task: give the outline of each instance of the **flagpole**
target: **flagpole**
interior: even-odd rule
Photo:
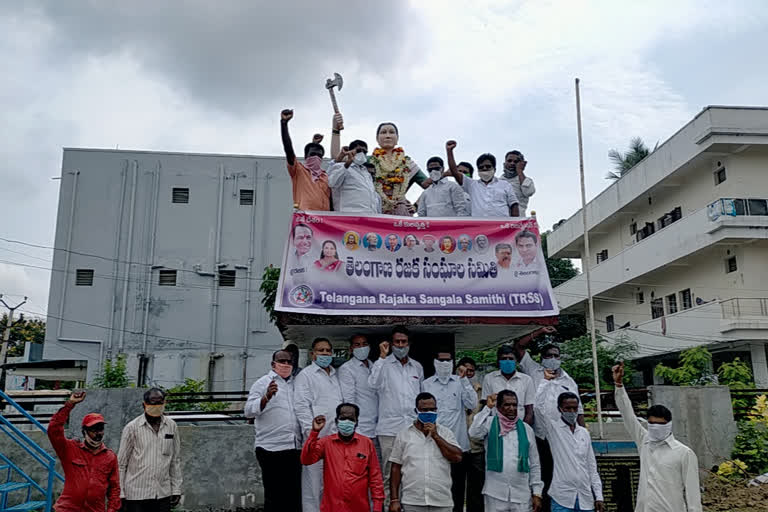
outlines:
[[[585,183],[582,130],[579,78],[575,78],[575,83],[578,143],[581,197],[582,207],[582,217],[585,254],[582,265],[586,280],[588,306],[590,321],[590,328],[594,381],[597,409],[598,426],[600,439],[604,439],[604,431],[602,413],[600,383],[597,353],[597,345],[593,296],[592,295],[590,276],[590,250],[587,221]]]

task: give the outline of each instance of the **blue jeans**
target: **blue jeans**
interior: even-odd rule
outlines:
[[[568,508],[563,506],[559,504],[553,499],[551,501],[551,512],[590,512],[595,509],[581,509],[579,505],[578,496],[576,500],[573,508]]]

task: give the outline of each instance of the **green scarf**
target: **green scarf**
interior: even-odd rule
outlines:
[[[500,427],[498,417],[494,417],[489,431],[486,455],[487,470],[495,472],[503,472],[503,439],[500,435]],[[529,462],[529,442],[524,424],[522,420],[518,418],[516,427],[518,438],[518,472],[528,473],[530,471]]]

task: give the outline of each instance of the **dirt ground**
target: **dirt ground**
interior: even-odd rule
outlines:
[[[753,512],[768,511],[768,484],[764,484],[758,487],[748,486],[746,481],[740,482],[731,482],[723,481],[711,474],[703,483],[704,489],[702,500],[705,512]]]

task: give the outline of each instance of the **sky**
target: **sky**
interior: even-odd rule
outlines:
[[[360,137],[374,147],[377,123],[391,120],[399,126],[401,146],[423,167],[429,156],[445,154],[445,140],[457,139],[457,159],[473,161],[480,153],[491,152],[500,159],[510,149],[523,151],[538,192],[529,202],[544,230],[580,208],[574,77],[580,77],[587,194],[592,198],[610,184],[603,178],[610,169],[609,149],[625,149],[631,137],[641,136],[651,147],[674,133],[707,105],[768,105],[768,73],[763,50],[768,47],[768,4],[762,0],[645,2],[586,0],[393,0],[382,2],[229,0],[225,2],[188,0],[183,3],[140,0],[124,3],[83,0],[0,2],[0,63],[0,207],[0,291],[10,303],[28,295],[27,314],[45,313],[54,235],[60,172],[63,146],[270,155],[280,155],[279,112],[293,107],[292,135],[295,141],[309,140],[314,132],[324,133],[328,150],[332,109],[324,83],[336,71],[345,78],[337,99],[345,119],[344,142]]]

